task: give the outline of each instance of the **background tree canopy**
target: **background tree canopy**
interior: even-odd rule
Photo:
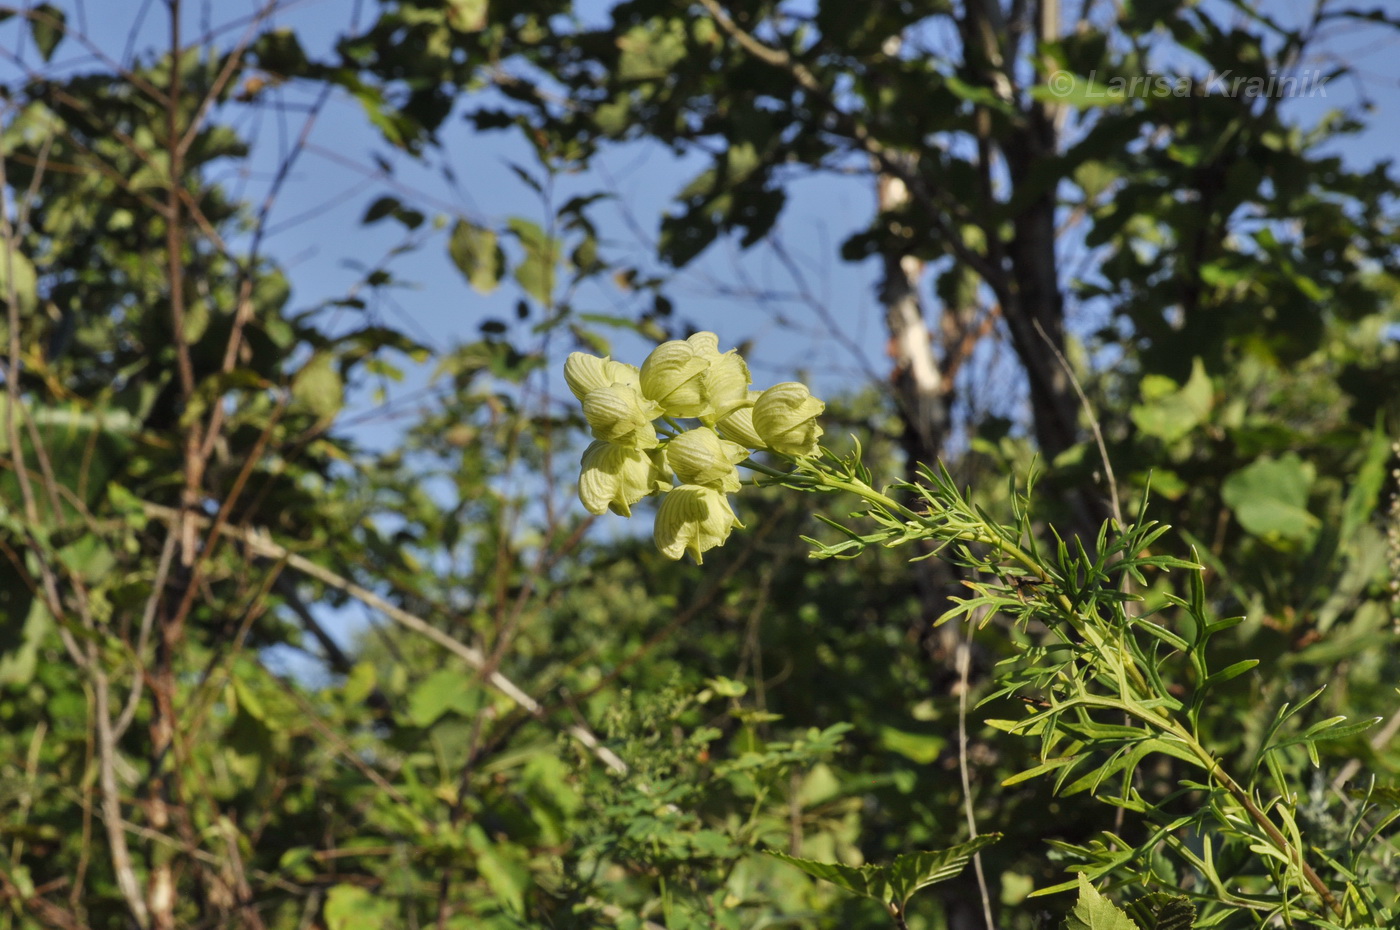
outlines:
[[[997,928],[1058,927],[1074,895],[1035,897],[1127,827],[1091,795],[1008,778],[1039,763],[1039,747],[983,724],[1018,711],[1010,696],[970,710],[1020,632],[1010,623],[932,626],[969,579],[943,561],[875,548],[856,562],[811,560],[803,537],[837,538],[791,493],[745,490],[742,532],[698,567],[663,559],[645,534],[583,513],[572,486],[587,433],[558,369],[574,348],[605,355],[712,328],[777,370],[790,324],[848,343],[856,309],[824,303],[782,225],[817,181],[861,184],[874,207],[814,261],[878,271],[870,318],[889,354],[827,392],[827,440],[891,479],[938,460],[988,515],[1010,520],[1009,476],[1040,467],[1034,526],[1092,548],[1101,522],[1140,512],[1176,527],[1153,551],[1203,562],[1211,610],[1245,620],[1215,639],[1221,656],[1260,664],[1218,686],[1199,723],[1222,759],[1254,758],[1278,712],[1327,686],[1289,725],[1376,715],[1383,724],[1270,762],[1303,799],[1300,828],[1320,849],[1346,844],[1361,825],[1357,797],[1400,803],[1400,649],[1400,275],[1395,166],[1358,156],[1349,141],[1372,128],[1368,78],[1326,52],[1340,35],[1393,44],[1400,22],[1385,4],[1348,2],[937,0],[887,2],[408,0],[318,6],[308,27],[292,2],[143,4],[121,31],[78,1],[0,8],[4,88],[0,149],[0,373],[0,918],[7,927],[637,928],[884,927],[881,903],[845,895],[764,851],[859,866],[1000,831],[979,862]],[[357,121],[369,181],[336,194],[361,210],[363,230],[317,244],[354,270],[349,287],[317,293],[277,223],[317,179],[304,165],[319,120]],[[678,168],[669,200],[620,203],[602,160],[633,151],[671,153]],[[469,337],[427,333],[410,284],[424,254],[445,258]],[[964,929],[987,925],[971,869],[910,904],[908,927]],[[531,196],[502,217],[467,209],[482,160],[501,136],[529,154],[508,167]],[[717,320],[681,292],[702,265],[739,310]],[[1170,756],[1136,771],[1142,797],[1170,796],[1184,772]],[[746,284],[743,251],[765,251],[785,283]],[[1364,99],[1326,113],[1298,99],[1346,83]],[[1200,877],[1150,862],[1140,874],[1200,894]],[[1149,608],[1189,594],[1170,573],[1141,591]],[[1387,845],[1366,868],[1397,887],[1400,861]],[[1260,926],[1250,910],[1216,909],[1210,926]],[[421,193],[425,175],[463,195],[451,203]],[[364,418],[382,409],[394,425],[371,435]]]

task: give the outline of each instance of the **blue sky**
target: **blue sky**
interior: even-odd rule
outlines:
[[[875,263],[843,264],[836,255],[843,238],[867,225],[875,207],[871,180],[864,177],[823,175],[795,181],[774,238],[783,250],[764,244],[742,253],[733,241],[721,241],[676,277],[664,292],[675,302],[677,317],[719,332],[726,347],[752,338],[755,380],[760,387],[803,370],[820,395],[887,375],[882,310],[874,300]],[[294,307],[305,308],[346,293],[365,273],[406,241],[392,220],[363,228],[360,220],[371,201],[388,193],[450,222],[458,217],[497,227],[514,215],[544,221],[549,207],[513,174],[511,162],[536,172],[528,146],[514,133],[477,134],[460,118],[451,119],[439,149],[430,149],[420,164],[398,155],[373,131],[357,102],[334,94],[309,130],[308,141],[273,211],[264,250],[284,267],[292,280]],[[646,272],[663,272],[652,250],[659,217],[679,189],[706,165],[699,157],[678,158],[657,145],[633,144],[605,153],[587,175],[560,177],[551,199],[556,206],[572,195],[607,188],[616,198],[597,214],[610,258],[624,258]],[[511,321],[517,292],[507,285],[488,297],[472,291],[446,256],[446,229],[430,235],[387,265],[398,279],[414,284],[371,303],[370,313],[439,350],[475,338],[480,324],[491,317]],[[1329,59],[1351,64],[1356,76],[1329,82],[1324,94],[1286,101],[1285,112],[1304,125],[1367,97],[1374,103],[1369,132],[1342,143],[1347,161],[1363,166],[1400,151],[1400,63],[1393,36],[1373,27],[1338,31],[1323,44],[1324,60],[1301,63],[1303,68],[1329,68]],[[265,97],[289,106],[284,114],[267,107],[232,108],[225,114],[254,144],[251,164],[230,166],[223,183],[253,202],[261,201],[277,168],[303,129],[304,115],[289,110],[314,100],[316,89],[290,84]],[[60,0],[72,26],[82,29],[108,58],[124,62],[169,42],[165,4],[156,0]],[[356,440],[373,447],[394,446],[401,425],[429,380],[430,367],[412,369],[383,406],[367,390],[354,397],[348,418]],[[348,0],[287,0],[272,23],[296,31],[312,56],[324,56],[358,10],[362,23],[378,4]],[[210,24],[233,23],[217,35],[224,45],[238,40],[254,0],[211,0],[186,3],[185,40],[203,34]],[[9,82],[38,60],[25,28],[14,18],[0,27],[0,79]],[[582,311],[629,315],[637,311],[639,298],[608,285],[585,289],[574,303]],[[71,38],[61,45],[52,65],[61,70],[87,71],[101,66],[92,49]],[[1260,7],[1269,14],[1291,22],[1312,6],[1307,0],[1265,0]],[[637,363],[648,348],[639,338],[618,337],[617,355]],[[326,320],[333,327],[354,328],[366,322],[352,310]],[[393,163],[392,177],[378,170],[376,155]],[[599,14],[605,4],[593,3],[589,15]],[[572,346],[554,344],[558,357]],[[563,394],[562,378],[551,389]]]
[[[764,244],[742,253],[732,241],[720,241],[665,288],[680,318],[719,332],[726,345],[752,338],[756,381],[772,383],[803,367],[819,391],[831,392],[887,373],[881,308],[874,302],[875,263],[843,264],[836,254],[842,239],[867,224],[875,205],[869,178],[827,174],[795,182],[774,239],[783,251]],[[358,104],[339,94],[324,107],[273,211],[265,249],[287,269],[294,287],[294,304],[305,307],[342,294],[404,240],[391,220],[366,228],[359,224],[367,205],[381,195],[394,194],[431,214],[496,226],[517,215],[544,222],[549,207],[512,173],[511,162],[536,172],[528,146],[513,132],[477,134],[459,117],[448,122],[441,149],[429,150],[422,164],[399,156],[374,133]],[[560,177],[552,198],[556,206],[573,194],[607,188],[617,199],[596,212],[610,257],[626,259],[644,271],[662,272],[652,249],[661,212],[685,183],[705,166],[702,158],[678,158],[657,145],[633,144],[605,153],[590,174]],[[511,321],[517,292],[507,285],[488,297],[473,292],[447,259],[445,229],[387,264],[397,278],[412,285],[371,304],[371,311],[437,349],[474,337],[481,322],[491,317]],[[1286,112],[1304,125],[1365,95],[1376,104],[1368,134],[1344,142],[1346,158],[1358,165],[1393,155],[1400,143],[1400,66],[1391,50],[1395,37],[1373,27],[1335,30],[1323,45],[1324,59],[1299,65],[1323,70],[1339,59],[1355,68],[1355,77],[1330,81],[1321,94],[1286,101]],[[129,63],[131,54],[162,48],[169,39],[165,3],[62,0],[71,25],[84,30],[109,57]],[[254,144],[254,159],[222,179],[234,190],[256,203],[304,124],[302,114],[249,106],[228,114]],[[271,22],[296,32],[312,56],[325,56],[338,35],[374,14],[378,4],[351,0],[287,0]],[[184,30],[187,41],[214,26],[222,44],[238,41],[258,0],[185,2]],[[581,311],[626,315],[637,311],[641,297],[607,286],[585,289],[574,303]],[[397,430],[391,413],[363,409],[356,416],[364,442],[391,443]],[[0,27],[0,43],[30,64],[38,59],[18,19]],[[83,71],[95,66],[91,50],[72,38],[60,46],[54,65]],[[1263,0],[1260,10],[1285,22],[1295,22],[1311,9],[1311,0]],[[264,98],[293,106],[311,103],[315,89],[291,84]],[[635,359],[647,349],[640,339],[618,336],[617,354]],[[420,369],[393,393],[406,399],[425,384],[427,372]],[[383,156],[395,166],[392,178],[380,174],[374,156]],[[331,325],[352,327],[363,323],[345,310]],[[589,18],[602,15],[606,3],[587,3]],[[355,404],[371,408],[375,399],[366,393]],[[13,58],[0,67],[13,72]]]

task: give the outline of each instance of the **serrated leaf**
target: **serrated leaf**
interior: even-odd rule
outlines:
[[[1154,892],[1127,904],[1126,911],[1135,920],[1142,930],[1191,930],[1195,920],[1196,910],[1190,899],[1183,895],[1174,895],[1164,892]]]
[[[890,892],[903,908],[914,894],[921,889],[957,876],[967,865],[978,851],[994,843],[1002,837],[1000,833],[981,835],[970,841],[944,850],[909,853],[898,856],[885,870]]]
[[[1077,904],[1067,917],[1063,926],[1065,930],[1143,930],[1126,913],[1097,891],[1084,873],[1078,875],[1079,897]]]
[[[980,849],[999,840],[1002,834],[987,834],[945,850],[910,853],[899,856],[888,866],[865,865],[859,868],[795,857],[774,851],[768,851],[769,855],[795,866],[813,877],[830,882],[852,893],[873,899],[887,905],[895,902],[902,909],[912,895],[922,888],[955,877]]]
[[[851,893],[888,903],[887,887],[877,867],[867,866],[857,868],[838,863],[822,862],[793,856],[769,850],[767,854],[794,866],[811,876],[831,883]]]

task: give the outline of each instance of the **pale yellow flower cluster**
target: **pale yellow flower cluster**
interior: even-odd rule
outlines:
[[[591,513],[613,512],[630,517],[632,505],[653,494],[665,494],[655,519],[654,540],[662,553],[675,560],[688,551],[699,564],[705,551],[723,544],[733,527],[740,525],[727,496],[742,487],[736,466],[758,450],[796,457],[816,455],[823,430],[816,420],[825,407],[802,383],[785,382],[762,392],[752,391],[749,368],[735,349],[721,354],[716,334],[703,332],[656,346],[640,367],[575,351],[563,368],[567,384],[580,402],[595,440],[583,453],[578,489],[580,500]],[[694,428],[684,428],[678,420],[699,420]]]

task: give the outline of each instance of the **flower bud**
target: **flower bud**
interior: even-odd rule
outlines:
[[[824,432],[815,419],[824,411],[825,404],[813,396],[805,385],[795,382],[785,382],[774,386],[763,392],[755,402],[752,414],[752,421],[757,435],[763,439],[766,446],[776,451],[791,455],[814,455],[817,450],[817,440]]]
[[[701,427],[683,433],[668,441],[665,446],[668,463],[683,484],[706,486],[726,492],[740,491],[741,483],[735,465],[747,458],[750,451],[740,444],[722,439],[711,428]]]
[[[575,351],[566,360],[564,367],[564,377],[570,389],[581,402],[590,391],[618,384],[626,384],[639,389],[638,370],[633,366],[607,358],[602,358]]]
[[[641,392],[646,398],[658,402],[669,415],[676,417],[696,417],[710,414],[712,409],[704,394],[704,375],[710,364],[709,360],[696,345],[686,341],[672,340],[657,346],[642,364],[639,375]]]
[[[671,559],[678,559],[688,550],[697,563],[701,565],[703,552],[723,544],[733,527],[741,526],[724,494],[712,488],[690,485],[680,485],[665,495],[658,509],[654,531],[654,540],[661,553]]]
[[[615,384],[589,391],[582,400],[584,414],[596,438],[637,450],[656,448],[658,441],[652,420],[661,414],[659,406],[643,397],[634,387],[626,384]]]
[[[750,449],[758,450],[766,448],[767,444],[754,428],[753,419],[753,405],[762,392],[749,390],[745,405],[737,407],[717,420],[717,429],[724,438],[740,443]]]
[[[665,456],[660,450],[642,451],[599,440],[592,443],[583,454],[578,489],[579,498],[589,513],[600,514],[609,509],[625,517],[631,517],[630,506],[643,498],[671,488],[669,476],[664,466]]]

